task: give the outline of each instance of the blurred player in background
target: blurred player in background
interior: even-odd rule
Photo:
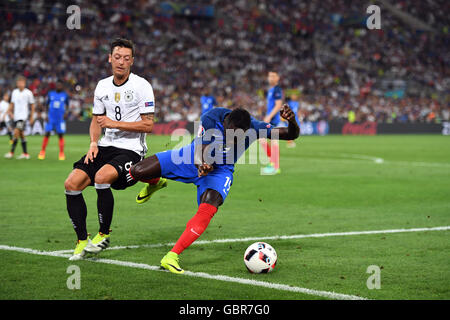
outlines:
[[[10,118],[8,114],[9,106],[10,105],[9,100],[9,95],[6,91],[3,95],[2,100],[0,103],[0,130],[4,128],[6,128],[10,140],[10,144],[12,144],[12,140],[13,138],[12,133],[12,129],[10,123]]]
[[[98,81],[94,94],[93,115],[89,131],[90,137],[90,146],[86,155],[82,156],[80,160],[74,163],[74,168],[65,181],[65,189],[67,210],[78,239],[73,255],[70,260],[81,260],[86,253],[98,253],[108,247],[110,242],[110,226],[112,221],[114,205],[114,197],[111,189],[122,190],[133,185],[137,182],[130,177],[128,171],[133,164],[142,160],[147,151],[146,134],[152,131],[154,120],[154,96],[152,87],[147,80],[132,73],[131,68],[134,61],[134,45],[129,39],[115,39],[110,46],[109,62],[111,66],[113,75]],[[94,186],[97,193],[97,205],[100,228],[98,233],[91,241],[88,236],[86,224],[87,208],[82,192],[87,186]],[[101,140],[102,129],[106,130]]]
[[[267,93],[267,113],[264,118],[264,122],[270,123],[273,127],[277,127],[280,122],[280,112],[282,105],[283,93],[281,87],[278,85],[280,78],[279,74],[275,71],[269,71],[267,76],[267,80],[270,87]],[[261,174],[268,175],[272,175],[276,174],[280,172],[279,153],[279,145],[277,141],[273,141],[272,143],[268,143],[266,139],[261,139],[260,142],[261,146],[265,151],[268,158],[269,158],[270,164],[265,167],[261,169]]]
[[[49,139],[52,130],[55,130],[59,137],[59,160],[65,160],[64,147],[64,134],[66,130],[65,118],[66,110],[69,102],[69,98],[67,94],[63,89],[63,85],[61,82],[57,82],[56,89],[49,92],[47,98],[47,122],[45,126],[45,135],[43,139],[41,150],[37,158],[41,160],[45,159],[46,149]]]
[[[292,111],[294,112],[296,121],[300,125],[298,117],[298,111],[299,107],[298,94],[295,92],[293,92],[290,96],[290,101],[289,99],[288,104]],[[290,148],[294,148],[296,145],[295,141],[291,140],[287,141],[287,147]]]
[[[16,82],[17,88],[13,90],[11,97],[11,103],[8,112],[14,123],[14,135],[11,147],[11,151],[4,156],[9,159],[13,158],[15,149],[19,138],[21,138],[21,141],[23,153],[17,159],[29,159],[30,157],[27,151],[27,142],[24,133],[27,119],[32,127],[34,120],[33,120],[35,105],[35,100],[31,91],[26,86],[26,78],[22,76],[19,76]]]
[[[215,98],[211,93],[209,88],[205,88],[204,91],[203,95],[200,97],[200,101],[202,109],[202,115],[204,114],[213,108],[217,106],[217,102]]]

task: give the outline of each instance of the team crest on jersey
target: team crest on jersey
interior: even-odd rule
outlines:
[[[115,95],[115,100],[117,104],[120,100],[121,96],[119,92],[116,92]]]
[[[133,99],[133,91],[131,90],[127,90],[129,91],[125,91],[125,97],[124,95],[125,102],[131,102]]]

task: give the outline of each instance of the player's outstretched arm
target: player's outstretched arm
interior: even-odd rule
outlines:
[[[151,133],[153,128],[154,120],[154,113],[150,113],[146,114],[141,114],[141,120],[135,122],[115,121],[107,117],[106,115],[97,117],[97,121],[98,125],[102,128],[113,128],[118,129],[122,131],[141,132],[146,133]]]
[[[282,140],[294,140],[298,138],[300,133],[300,129],[297,122],[295,118],[295,114],[294,113],[287,104],[284,104],[280,112],[280,116],[288,121],[288,127],[286,128],[280,128],[279,131],[279,139]]]

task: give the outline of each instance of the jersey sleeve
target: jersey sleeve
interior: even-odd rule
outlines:
[[[205,114],[206,115],[202,115],[201,118],[200,117],[202,127],[206,130],[205,131],[209,129],[215,128],[215,122],[210,116]]]
[[[270,139],[271,137],[271,132],[273,128],[273,126],[269,123],[265,123],[267,122],[257,120],[252,117],[251,120],[251,128],[253,128],[256,132],[257,138],[266,138]]]
[[[144,79],[141,84],[139,89],[139,93],[140,97],[138,104],[140,114],[144,114],[153,113],[155,112],[155,100],[153,91],[152,87],[150,83]]]
[[[98,83],[94,93],[93,109],[92,114],[97,116],[99,115],[103,115],[106,113],[106,109],[101,99],[101,90],[100,83]]]
[[[34,104],[35,102],[34,96],[32,92],[30,91],[32,90],[29,90],[28,103],[30,104]]]
[[[11,96],[10,102],[14,104],[14,105],[16,104],[15,99],[16,101],[16,90],[13,90]]]
[[[214,131],[211,131],[215,129],[215,121],[208,115],[210,114],[206,114],[201,116],[201,123],[198,130],[197,134],[196,141],[201,143],[202,144],[206,145],[210,144],[216,140],[216,139],[213,135]]]

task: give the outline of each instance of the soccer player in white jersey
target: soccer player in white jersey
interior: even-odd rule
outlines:
[[[0,130],[4,128],[8,129],[7,130],[7,133],[10,139],[10,144],[12,144],[12,139],[13,139],[11,126],[10,123],[10,118],[8,114],[9,106],[10,106],[9,99],[9,95],[6,91],[3,95],[3,98],[1,102],[0,100]]]
[[[131,69],[134,59],[134,45],[130,40],[117,38],[111,44],[109,58],[113,75],[98,82],[94,95],[93,117],[91,123],[89,132],[91,141],[88,152],[78,161],[74,163],[74,168],[65,181],[65,190],[68,213],[77,236],[78,241],[71,260],[82,259],[86,253],[97,253],[108,247],[110,240],[110,227],[113,215],[114,199],[111,188],[118,190],[124,189],[136,183],[129,175],[130,166],[142,160],[147,151],[146,140],[146,133],[152,132],[155,106],[153,90],[149,82],[143,78],[131,73]],[[95,186],[97,193],[97,205],[100,228],[98,233],[92,240],[88,238],[86,223],[87,209],[82,193],[87,186]],[[103,127],[105,130],[104,136],[100,139]]]
[[[18,139],[21,138],[21,141],[23,153],[17,159],[29,159],[30,157],[27,151],[27,142],[24,133],[26,122],[29,119],[30,124],[32,125],[33,121],[35,102],[33,94],[26,86],[26,78],[22,76],[19,76],[16,82],[17,88],[12,91],[10,105],[8,113],[14,122],[14,135],[10,151],[4,157],[9,159],[13,158]]]

